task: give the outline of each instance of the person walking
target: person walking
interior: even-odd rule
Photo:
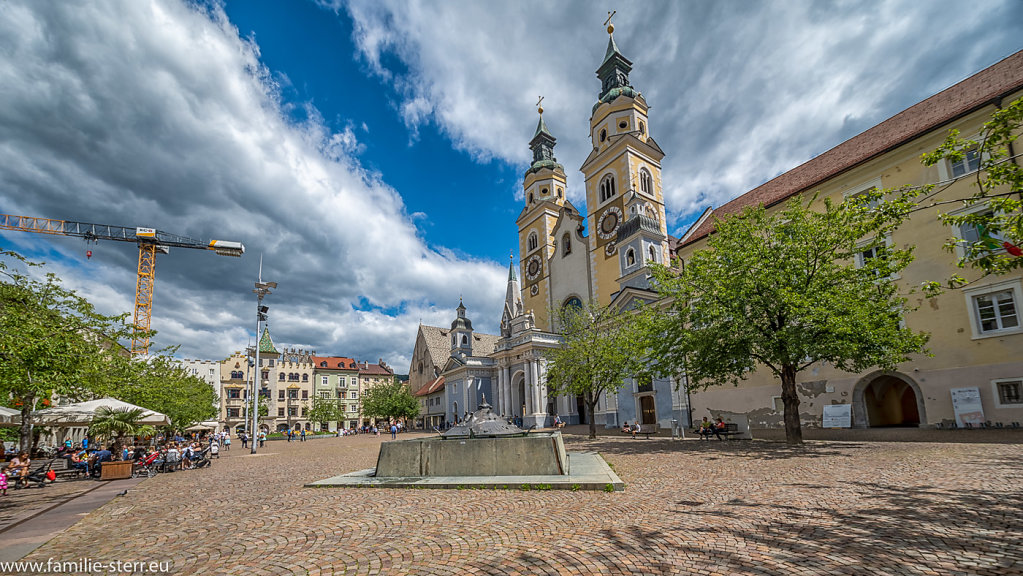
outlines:
[[[301,442],[305,442],[306,440],[306,430],[304,429],[302,429],[300,433],[300,440]]]
[[[390,431],[392,439],[392,440],[396,439],[397,429],[397,425],[393,422],[390,426]]]
[[[247,448],[248,442],[248,437],[246,433],[242,432],[239,437],[240,437],[242,444],[243,449]]]
[[[266,435],[265,431],[261,431],[258,436],[259,440],[259,446],[260,448],[264,447],[264,446],[266,439]]]
[[[225,433],[223,437],[223,445],[225,450],[229,451],[230,449],[231,443],[231,439],[230,435]]]

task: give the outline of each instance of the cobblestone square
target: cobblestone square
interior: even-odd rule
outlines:
[[[1023,464],[1018,443],[811,441],[801,449],[766,441],[706,442],[608,436],[592,441],[572,433],[565,438],[569,451],[598,451],[626,483],[626,492],[611,493],[529,490],[510,485],[507,490],[317,489],[301,487],[309,481],[373,466],[382,436],[316,439],[301,443],[271,442],[255,457],[236,447],[206,469],[160,475],[117,497],[24,559],[172,561],[175,574],[232,575],[497,574],[509,576],[543,574],[825,574],[1023,574]]]

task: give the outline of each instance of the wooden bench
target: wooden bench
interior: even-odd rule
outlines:
[[[637,435],[644,435],[648,440],[651,435],[657,435],[659,431],[659,424],[643,424],[639,426],[641,430],[634,433],[630,431],[626,432],[623,428],[622,433],[625,434],[631,435],[634,437]]]
[[[725,424],[726,428],[722,431],[716,431],[716,435],[721,435],[728,439],[730,439],[741,434],[736,423],[726,422]],[[696,428],[693,434],[699,435],[701,440],[705,438],[709,440],[712,436],[715,436],[715,432],[712,431],[709,435],[703,435],[700,428]]]

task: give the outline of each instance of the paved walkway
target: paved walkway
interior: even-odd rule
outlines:
[[[593,441],[569,434],[568,450],[598,450],[627,484],[625,493],[502,490],[304,489],[303,483],[374,465],[379,443],[388,438],[362,436],[301,443],[271,443],[256,457],[236,449],[206,469],[157,476],[92,513],[28,556],[26,560],[79,559],[85,549],[92,560],[172,561],[174,573],[213,575],[497,574],[510,576],[542,574],[744,574],[1015,575],[1023,573],[1023,465],[1019,444],[834,441],[814,441],[799,449],[772,442],[713,442],[632,439],[614,435]]]

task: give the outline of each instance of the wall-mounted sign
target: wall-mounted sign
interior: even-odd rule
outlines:
[[[823,413],[822,428],[851,428],[852,417],[850,404],[836,404],[832,405],[823,405]]]

